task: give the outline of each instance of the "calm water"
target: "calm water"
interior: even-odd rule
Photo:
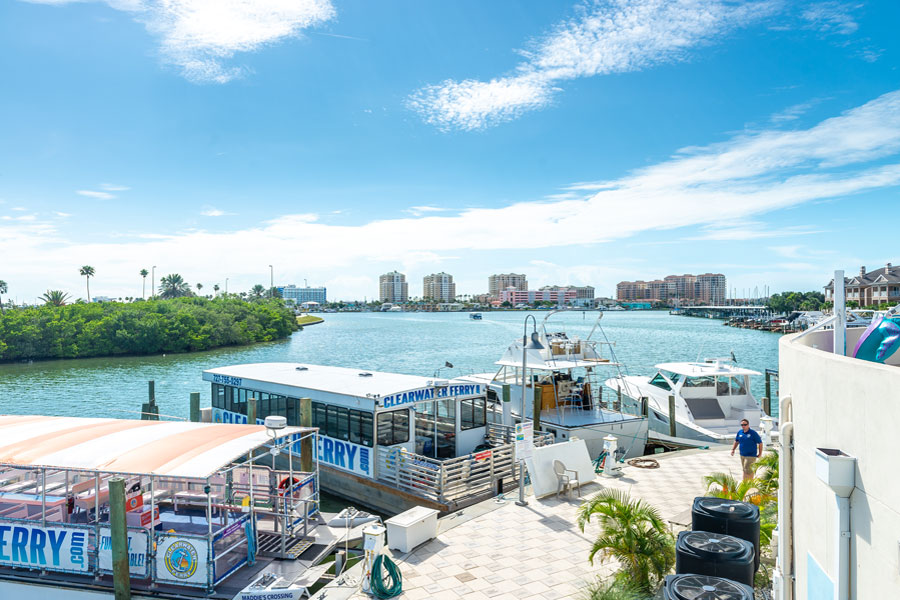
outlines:
[[[156,397],[162,414],[187,418],[189,392],[201,392],[202,405],[209,406],[211,386],[201,380],[201,370],[231,364],[280,361],[303,362],[432,376],[448,360],[455,368],[442,370],[441,377],[495,370],[494,364],[514,338],[522,335],[525,312],[486,312],[482,321],[472,321],[466,313],[363,313],[325,314],[325,323],[305,328],[286,341],[199,353],[161,356],[66,360],[0,365],[0,413],[82,416],[127,417],[138,410],[147,396],[147,380],[156,380]],[[777,368],[777,334],[726,327],[718,320],[671,316],[663,312],[605,312],[594,340],[605,334],[629,374],[651,374],[655,363],[727,356],[733,351],[741,365],[760,371]],[[574,311],[552,316],[547,331],[561,330],[584,337],[590,332],[598,313]],[[757,399],[764,394],[764,380],[760,376],[752,385]],[[536,312],[539,324],[546,313]]]

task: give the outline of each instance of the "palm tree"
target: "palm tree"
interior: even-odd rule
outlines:
[[[214,292],[214,295],[217,296],[219,291],[220,287],[218,284],[214,284],[213,288]]]
[[[189,296],[192,294],[189,283],[185,282],[180,274],[170,274],[161,278],[159,289],[161,298],[166,299]]]
[[[0,313],[4,312],[3,311],[2,294],[4,294],[8,292],[8,288],[7,284],[4,280],[0,280]]]
[[[146,278],[149,273],[149,271],[145,269],[140,269],[142,270],[138,273],[142,276],[143,280],[142,285],[142,299],[146,298],[145,297],[145,292]]]
[[[774,488],[769,487],[759,479],[753,478],[738,482],[729,474],[718,472],[705,476],[704,480],[708,487],[708,495],[716,497],[755,504],[760,507],[761,511],[768,506],[774,506],[776,499],[775,493],[777,486],[777,459],[776,466]],[[777,523],[761,518],[760,529],[760,541],[765,547],[771,542],[771,536]]]
[[[202,289],[203,288],[203,284],[201,283],[197,283],[196,286],[198,293],[199,296],[199,293]]]
[[[40,298],[45,301],[45,305],[57,306],[64,306],[69,299],[69,295],[60,290],[47,290]]]
[[[642,590],[648,591],[673,568],[675,560],[674,540],[656,508],[639,500],[634,500],[624,491],[613,489],[604,489],[579,507],[577,523],[582,532],[593,515],[598,515],[601,532],[594,542],[589,557],[591,563],[598,553],[602,559],[614,558],[621,566],[621,578],[630,582]]]
[[[778,488],[779,472],[779,452],[777,448],[773,448],[758,459],[754,465],[755,473],[755,478],[758,482],[760,486],[760,490],[772,496],[774,496]]]
[[[80,267],[80,275],[81,275],[86,277],[87,295],[87,299],[89,303],[91,300],[89,289],[89,278],[95,275],[95,271],[93,267],[88,265]]]
[[[257,284],[252,287],[250,291],[256,298],[261,298],[266,291],[263,285]]]

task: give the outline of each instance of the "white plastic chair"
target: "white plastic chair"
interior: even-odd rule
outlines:
[[[554,471],[557,476],[558,482],[558,487],[556,495],[558,500],[561,491],[565,491],[569,498],[571,490],[574,484],[577,495],[580,499],[580,483],[577,471],[566,468],[563,462],[554,459],[553,465]]]

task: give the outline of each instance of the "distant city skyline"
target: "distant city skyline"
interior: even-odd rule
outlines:
[[[108,297],[141,297],[144,270],[156,266],[155,278],[177,272],[189,284],[240,292],[257,285],[310,283],[327,289],[329,301],[373,298],[381,274],[398,269],[415,289],[426,275],[452,273],[458,295],[482,294],[490,274],[526,273],[530,290],[549,285],[595,286],[598,296],[613,296],[618,281],[650,279],[661,273],[725,273],[730,290],[820,290],[836,267],[900,262],[882,216],[896,212],[900,175],[899,3],[832,0],[798,3],[749,0],[607,0],[520,4],[507,1],[428,3],[310,0],[228,3],[13,0],[0,3],[0,57],[5,87],[0,99],[0,279],[9,284],[4,299],[33,302],[49,289],[87,297],[80,266],[92,265],[91,294]]]

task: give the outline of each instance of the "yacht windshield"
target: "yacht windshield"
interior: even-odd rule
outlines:
[[[669,383],[660,371],[650,380],[650,384],[665,390],[670,391],[672,389]]]
[[[711,376],[703,376],[701,377],[687,377],[685,380],[684,387],[715,387],[715,377]]]
[[[721,376],[717,378],[717,396],[738,395],[743,395],[747,394],[746,388],[744,384],[744,377],[740,376],[734,377],[725,377]]]

